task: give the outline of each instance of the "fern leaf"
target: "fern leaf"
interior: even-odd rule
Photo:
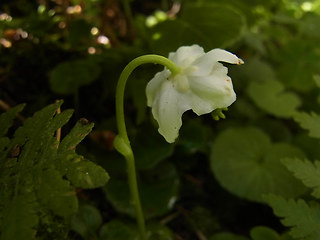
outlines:
[[[1,225],[1,230],[0,240],[7,240],[30,239],[34,239],[36,234],[36,229],[39,219],[37,212],[36,203],[36,198],[33,192],[26,192],[13,198],[10,203],[6,207],[3,216],[5,220]]]
[[[296,201],[292,199],[286,200],[280,196],[272,195],[268,195],[264,197],[266,200],[273,209],[274,213],[278,216],[282,218],[281,222],[287,227],[291,227],[290,234],[295,238],[299,238],[305,240],[320,240],[320,206],[316,204],[309,206],[304,200],[300,199]]]
[[[101,167],[95,164],[94,163],[83,159],[79,161],[79,158],[74,158],[72,162],[69,163],[67,169],[68,169],[67,173],[67,177],[72,183],[75,187],[80,187],[86,189],[90,189],[104,186],[107,182],[109,180],[109,176],[107,172]]]
[[[10,140],[6,137],[4,137],[10,127],[11,127],[13,119],[18,115],[18,113],[22,111],[22,110],[25,106],[26,105],[22,104],[10,109],[6,112],[0,115],[0,166],[2,165],[1,163],[4,163],[4,154],[2,154],[4,151],[8,146],[10,142]]]
[[[22,111],[25,106],[25,104],[22,104],[10,109],[5,113],[0,115],[0,137],[4,136],[7,132],[10,127],[11,127],[12,123],[12,122],[18,114],[18,113]]]
[[[37,234],[37,224],[44,219],[54,219],[55,215],[67,219],[78,210],[78,202],[74,187],[81,187],[92,188],[103,185],[110,179],[104,169],[86,160],[75,152],[76,145],[91,131],[93,124],[83,120],[78,122],[71,132],[63,140],[60,144],[54,136],[57,129],[66,124],[72,115],[73,110],[66,110],[59,114],[55,113],[62,103],[62,101],[50,105],[38,112],[32,117],[25,120],[23,125],[17,129],[12,139],[1,137],[0,142],[6,144],[6,147],[0,147],[0,155],[2,159],[0,169],[0,189],[4,192],[0,194],[0,224],[1,240],[21,239],[28,240],[34,239]],[[19,111],[17,107],[15,114],[10,112],[0,116],[0,121],[5,122],[5,126],[0,129],[5,135],[14,115]],[[40,236],[46,231],[39,231]],[[16,148],[16,152],[13,157],[12,154]],[[46,222],[47,227],[51,222]]]
[[[69,150],[74,150],[76,146],[77,145],[83,140],[85,136],[87,136],[92,129],[94,125],[93,123],[89,123],[88,120],[84,119],[79,120],[77,123],[70,132],[62,141],[59,147],[59,153],[65,152]]]
[[[62,179],[61,174],[57,170],[51,169],[42,172],[42,176],[37,190],[38,197],[40,202],[47,208],[51,210],[56,214],[63,217],[69,217],[77,211],[78,207],[78,201],[75,192],[75,190],[70,184],[67,180]]]
[[[304,160],[296,158],[292,159],[291,158],[287,158],[282,160],[282,163],[287,167],[289,171],[293,172],[295,177],[301,180],[307,187],[314,188],[312,195],[316,197],[316,198],[320,198],[320,161],[316,161],[313,163],[305,158]]]
[[[60,144],[58,152],[60,161],[61,170],[64,171],[67,177],[72,183],[76,187],[80,187],[86,189],[96,188],[105,185],[109,178],[108,173],[101,167],[97,165],[92,162],[86,160],[85,161],[83,157],[76,154],[74,150],[76,145],[90,132],[93,127],[93,124],[88,122],[86,119],[80,119],[74,127],[70,132],[62,141]]]
[[[320,115],[317,114],[313,112],[310,114],[308,114],[303,112],[301,113],[296,113],[294,117],[294,120],[299,123],[301,127],[309,131],[309,134],[311,137],[320,138]]]

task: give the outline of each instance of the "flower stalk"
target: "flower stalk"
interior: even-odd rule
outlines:
[[[134,156],[127,133],[125,122],[124,111],[124,97],[125,87],[128,79],[134,69],[143,64],[149,63],[160,64],[165,66],[170,70],[172,75],[175,75],[180,72],[180,67],[170,60],[162,56],[156,55],[145,55],[136,58],[129,63],[124,69],[120,75],[116,90],[116,113],[117,125],[119,133],[114,142],[115,148],[124,156],[126,160],[127,170],[128,179],[132,203],[135,209],[136,218],[141,239],[146,240],[147,239],[145,223],[144,217],[140,200],[135,165],[135,161]]]

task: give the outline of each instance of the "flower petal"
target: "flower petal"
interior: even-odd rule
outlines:
[[[211,112],[216,108],[214,107],[213,107],[211,103],[210,103],[206,100],[201,98],[190,91],[191,92],[187,93],[188,97],[188,100],[191,107],[194,113],[196,113],[199,117],[199,115],[206,114]]]
[[[231,78],[225,74],[222,73],[226,71],[223,70],[224,66],[216,64],[215,69],[210,75],[205,77],[195,76],[189,77],[189,82],[190,88],[193,94],[197,96],[205,102],[211,105],[212,109],[213,110],[218,108],[222,108],[230,106],[236,99],[236,95],[233,89]],[[201,107],[197,107],[198,105],[191,104],[193,111],[199,115],[210,112],[208,108]],[[206,109],[208,109],[206,113]]]
[[[178,65],[183,68],[185,68],[191,64],[194,61],[201,56],[205,54],[203,48],[198,45],[194,44],[196,45],[189,46],[185,46],[178,48],[176,52],[173,52],[169,53],[169,59],[171,60]]]
[[[151,107],[154,100],[154,98],[157,93],[157,92],[161,86],[161,84],[165,81],[167,81],[167,79],[170,75],[171,74],[169,70],[166,69],[162,71],[157,73],[148,83],[146,87],[147,104],[150,108]]]
[[[171,81],[166,81],[162,83],[160,90],[159,88],[152,104],[152,112],[154,117],[157,121],[159,125],[159,129],[158,130],[161,135],[165,138],[167,142],[171,143],[175,141],[178,136],[179,130],[182,124],[181,118],[183,113],[191,108],[188,103],[188,99],[185,99],[185,95],[181,94],[175,90]]]
[[[204,55],[200,57],[193,63],[197,68],[197,70],[192,73],[192,75],[199,76],[203,76],[208,75],[211,71],[212,67],[215,63],[219,61],[234,64],[238,64],[238,65],[243,63],[243,60],[239,58],[235,55],[225,50],[217,48],[210,51]]]

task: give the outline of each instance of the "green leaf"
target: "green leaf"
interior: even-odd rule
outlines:
[[[74,151],[76,146],[87,136],[92,129],[95,123],[91,123],[86,120],[87,119],[81,118],[72,129],[68,135],[64,137],[59,146],[59,153],[62,153],[70,151]]]
[[[175,51],[179,47],[185,45],[198,44],[208,50],[216,47],[220,47],[224,48],[231,45],[239,39],[244,31],[245,23],[245,17],[235,9],[227,5],[207,2],[200,2],[194,3],[186,2],[183,6],[180,18],[173,20],[169,20],[159,23],[151,29],[151,46],[154,52],[165,54],[171,51]],[[176,36],[173,39],[172,36]]]
[[[67,168],[67,178],[72,182],[73,186],[88,189],[96,188],[104,186],[108,181],[110,177],[109,176],[107,172],[101,167],[92,162],[84,160],[78,157],[79,158],[75,157],[73,161],[68,164],[66,164]]]
[[[57,170],[49,169],[46,171],[44,171],[42,176],[39,180],[39,186],[37,190],[37,194],[40,202],[47,208],[51,210],[56,214],[63,217],[69,217],[77,211],[78,207],[78,200],[74,189],[67,180],[64,180]]]
[[[229,191],[241,197],[255,201],[262,201],[262,194],[269,193],[273,193],[280,194],[286,197],[295,197],[301,194],[307,189],[296,179],[292,175],[281,163],[280,160],[285,157],[289,157],[304,156],[303,152],[297,148],[285,143],[272,143],[268,136],[259,128],[230,128],[221,133],[216,139],[213,145],[211,153],[211,168],[220,184]]]
[[[33,117],[27,118],[24,122],[22,127],[18,128],[14,134],[14,139],[12,139],[12,144],[22,145],[26,142],[29,141],[27,148],[29,149],[24,152],[32,151],[33,153],[37,149],[41,148],[46,141],[49,136],[55,133],[49,131],[55,131],[60,126],[56,126],[56,129],[49,129],[50,124],[57,111],[58,108],[62,105],[63,101],[59,101],[59,102],[49,105],[34,114]],[[24,157],[26,156],[20,156],[20,158]]]
[[[250,97],[255,103],[259,107],[268,113],[273,115],[279,117],[287,118],[292,116],[297,112],[296,109],[302,104],[299,98],[296,94],[292,92],[286,91],[283,85],[279,81],[273,80],[268,80],[263,82],[250,82],[248,89],[248,93]]]
[[[57,128],[60,128],[68,122],[72,114],[73,110],[67,110],[57,115],[57,109],[61,106],[62,100],[46,107],[35,113],[33,117],[26,119],[21,127],[16,130],[12,139],[6,138],[0,138],[0,142],[6,144],[7,148],[1,149],[0,156],[1,156],[0,167],[0,188],[2,192],[0,196],[0,232],[2,232],[2,239],[34,239],[36,233],[39,238],[47,235],[54,227],[60,232],[62,228],[62,233],[56,233],[53,235],[62,236],[67,227],[68,218],[78,210],[78,200],[75,191],[75,187],[71,184],[65,169],[66,164],[68,164],[70,176],[75,183],[90,188],[103,185],[106,181],[108,177],[107,173],[101,168],[87,161],[83,161],[83,157],[79,156],[75,152],[76,145],[89,133],[93,125],[82,119],[63,140],[59,145],[55,136]],[[65,222],[60,219],[57,225],[57,216],[66,218]],[[41,229],[37,231],[38,226],[38,222],[41,223]],[[81,160],[76,163],[71,161],[76,159]],[[86,172],[90,173],[88,178]],[[2,114],[0,119],[4,119]]]
[[[143,210],[146,218],[150,218],[163,215],[172,209],[173,205],[177,199],[180,183],[177,173],[172,164],[165,163],[161,165],[158,165],[155,169],[149,170],[140,174],[141,181],[139,185],[140,194]],[[125,213],[133,217],[135,216],[133,207],[130,200],[131,199],[128,186],[127,179],[121,179],[111,178],[111,179],[104,189],[106,196],[113,206],[120,212]]]
[[[231,233],[225,232],[221,232],[223,233],[219,233],[214,235],[210,238],[208,239],[211,240],[249,240],[249,239],[243,236],[237,235]]]
[[[169,228],[163,225],[156,222],[152,222],[154,223],[149,223],[147,226],[147,239],[150,240],[173,240],[175,239],[173,235],[173,234]]]
[[[306,93],[312,90],[315,86],[313,79],[313,74],[319,74],[320,62],[320,57],[316,50],[317,48],[312,41],[302,41],[298,38],[293,38],[286,41],[282,48],[278,48],[275,52],[275,62],[277,70],[278,79],[284,84],[288,87],[297,91]]]
[[[319,39],[320,37],[320,35],[318,31],[317,30],[320,26],[320,18],[318,14],[310,12],[310,13],[305,14],[303,18],[298,22],[299,31],[304,35],[308,37],[313,37]]]
[[[11,126],[14,119],[18,114],[18,113],[22,111],[25,106],[25,104],[22,104],[10,109],[6,112],[0,115],[0,137],[4,136],[7,132],[8,130]]]
[[[273,209],[274,213],[279,217],[283,218],[281,221],[284,226],[291,227],[290,233],[294,238],[298,238],[308,240],[316,240],[320,239],[320,227],[319,229],[320,221],[320,207],[317,203],[309,206],[304,200],[300,199],[296,201],[292,199],[286,200],[282,197],[274,195],[268,195],[264,197],[264,198]]]
[[[303,159],[293,158],[286,158],[282,160],[282,163],[287,167],[289,171],[293,172],[295,177],[301,180],[307,187],[314,188],[313,194],[316,198],[320,198],[320,161],[315,161],[314,163],[310,161],[307,159],[301,160]]]
[[[153,128],[147,126],[143,126],[143,131],[141,127],[141,130],[136,137],[133,142],[132,147],[134,150],[137,168],[143,170],[150,169],[154,167],[159,163],[172,155],[174,147],[172,144],[168,144],[158,132]],[[148,134],[144,133],[148,132]]]
[[[272,229],[269,228],[264,226],[257,226],[250,230],[250,235],[252,239],[253,240],[280,240],[280,237],[278,233]]]
[[[3,214],[4,219],[2,219],[1,224],[0,240],[11,240],[24,239],[28,240],[31,239],[35,239],[37,225],[38,225],[39,218],[36,207],[37,207],[35,195],[31,191],[30,193],[26,193],[13,198],[11,202],[7,205],[5,210]]]
[[[56,93],[61,94],[72,94],[76,93],[81,86],[87,85],[97,79],[100,73],[100,68],[96,63],[89,59],[81,59],[79,60],[67,61],[60,64],[55,68],[53,70],[50,76],[50,86],[52,90]]]
[[[184,123],[180,131],[180,133],[179,138],[177,143],[185,149],[187,153],[192,154],[198,151],[205,151],[207,147],[209,137],[207,136],[211,133],[211,129],[208,126],[204,125],[200,118],[196,119],[195,119],[184,122]]]
[[[102,224],[102,218],[100,213],[97,208],[94,207],[90,205],[81,205],[76,215],[73,216],[71,220],[71,228],[81,236],[85,239],[90,239],[90,237],[92,237],[96,236],[96,232],[101,224]]]
[[[303,112],[299,112],[294,115],[294,120],[299,123],[301,127],[309,131],[309,134],[311,137],[320,138],[320,115],[317,114],[312,112],[313,113],[309,114]]]
[[[126,224],[118,220],[113,220],[103,225],[100,231],[100,240],[137,240],[139,239],[139,235],[137,230],[131,225]]]
[[[256,82],[260,83],[271,80],[275,80],[276,78],[276,74],[274,68],[267,62],[263,60],[258,57],[252,57],[245,60],[245,64],[242,65],[241,68],[237,69],[237,74],[238,72],[240,73],[241,81],[248,82]],[[240,88],[246,87],[246,85],[240,84],[239,85]],[[237,84],[237,82],[234,83]]]

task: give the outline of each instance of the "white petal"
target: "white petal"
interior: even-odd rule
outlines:
[[[158,90],[157,94],[152,105],[152,112],[154,117],[157,121],[159,125],[159,129],[158,130],[161,135],[163,135],[167,142],[171,143],[175,141],[178,136],[179,130],[182,124],[181,118],[183,113],[192,108],[188,104],[188,102],[184,95],[179,93],[175,90],[171,81],[165,81]]]
[[[191,75],[200,76],[204,76],[210,73],[213,65],[218,61],[225,62],[233,64],[242,64],[243,60],[239,58],[235,55],[225,50],[221,49],[213,49],[204,55],[200,57],[193,63],[197,68],[197,70]]]
[[[199,115],[206,114],[211,112],[215,109],[212,105],[211,103],[206,100],[201,98],[190,91],[191,92],[187,93],[188,97],[188,100],[191,107],[194,113],[196,113],[199,117]]]
[[[222,108],[230,106],[236,99],[236,95],[233,89],[232,81],[231,81],[230,77],[225,74],[216,74],[214,73],[209,76],[203,77],[194,76],[189,78],[190,88],[193,94],[197,96],[205,102],[211,105],[212,109],[213,110],[218,108]],[[201,106],[197,107],[192,104],[192,108],[194,112],[198,114],[198,115],[206,113],[211,112],[207,107],[201,108]]]
[[[168,70],[164,70],[162,71],[157,73],[148,83],[146,87],[147,104],[150,108],[154,100],[154,98],[161,85],[165,80],[166,82],[169,75],[170,75],[170,71]]]
[[[183,68],[185,68],[188,66],[198,58],[203,55],[205,54],[203,48],[198,45],[193,45],[191,46],[185,46],[178,48],[176,52],[173,52],[169,53],[169,59],[176,63],[178,65]]]

